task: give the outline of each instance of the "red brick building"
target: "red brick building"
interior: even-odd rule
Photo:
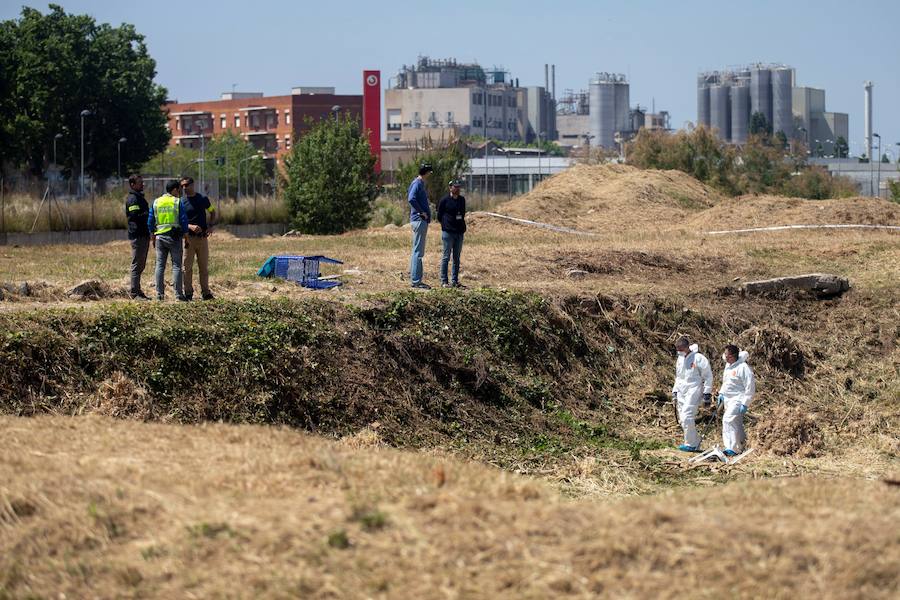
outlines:
[[[336,95],[333,88],[295,88],[290,95],[265,97],[261,94],[227,93],[219,100],[192,102],[168,102],[165,107],[168,112],[168,126],[172,134],[170,145],[191,148],[200,148],[201,138],[209,139],[229,130],[235,131],[265,153],[266,158],[279,158],[291,148],[291,144],[309,128],[308,119],[315,121],[331,115],[333,107],[339,106],[341,114],[348,113],[362,122],[363,106],[363,95]]]

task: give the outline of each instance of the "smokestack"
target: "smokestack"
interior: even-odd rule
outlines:
[[[551,98],[555,101],[555,64],[551,66],[551,86],[552,90],[551,94]]]
[[[872,151],[873,142],[872,129],[872,93],[873,83],[869,81],[864,82],[865,95],[864,122],[866,156],[871,161],[873,160]]]
[[[549,91],[549,65],[545,63],[545,91]]]

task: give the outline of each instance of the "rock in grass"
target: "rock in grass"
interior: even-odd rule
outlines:
[[[578,280],[583,279],[588,275],[588,271],[577,269],[571,269],[566,273],[569,278]]]
[[[846,278],[831,274],[817,273],[796,276],[782,277],[766,280],[748,282],[743,285],[743,291],[748,294],[755,295],[776,295],[780,293],[794,291],[807,292],[818,298],[831,298],[842,294],[851,288],[850,281]]]

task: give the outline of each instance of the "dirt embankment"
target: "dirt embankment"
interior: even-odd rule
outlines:
[[[773,196],[747,196],[727,198],[688,175],[678,171],[643,170],[625,165],[578,165],[541,183],[532,192],[499,206],[497,212],[510,216],[597,233],[618,233],[635,231],[654,233],[674,229],[700,231],[798,224],[839,224],[900,225],[900,206],[885,200],[870,198],[853,198],[826,200],[811,200]],[[504,222],[503,227],[516,226]]]
[[[882,434],[885,421],[898,417],[887,398],[897,388],[878,365],[899,349],[885,341],[898,334],[884,307],[864,305],[852,298],[816,303],[724,298],[704,314],[658,298],[574,297],[552,301],[530,294],[484,290],[467,292],[405,293],[382,296],[357,307],[319,300],[223,302],[205,305],[140,307],[117,303],[87,311],[10,312],[0,316],[0,412],[23,415],[48,412],[105,414],[124,418],[191,423],[210,421],[286,425],[340,437],[373,427],[386,442],[395,446],[452,448],[512,468],[531,468],[540,463],[571,460],[572,453],[618,452],[652,477],[655,468],[639,453],[668,444],[678,436],[670,399],[673,339],[682,332],[698,339],[718,370],[718,349],[733,341],[750,350],[760,389],[753,413],[763,421],[778,406],[787,405],[814,416],[822,426],[813,436]],[[774,447],[791,428],[768,431],[766,443]],[[861,310],[870,314],[867,324],[855,318]]]
[[[614,232],[638,228],[661,229],[720,202],[721,198],[718,193],[691,177],[678,171],[663,171],[641,170],[627,165],[605,165],[595,166],[578,165],[541,183],[532,192],[498,207],[497,213],[594,232]]]
[[[716,206],[697,214],[688,220],[689,227],[700,230],[721,230],[786,225],[858,224],[869,225],[900,225],[900,205],[885,200],[873,198],[851,198],[824,200],[811,200],[771,196],[745,196],[726,200]]]

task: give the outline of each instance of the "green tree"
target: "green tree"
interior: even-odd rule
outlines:
[[[782,131],[777,131],[773,137],[776,146],[782,150],[787,149],[789,145],[787,135]]]
[[[324,119],[316,124],[308,120],[310,128],[293,146],[285,161],[285,180],[284,195],[294,227],[305,233],[320,234],[334,234],[365,226],[368,220],[372,204],[381,190],[375,170],[375,159],[357,120],[347,115]]]
[[[881,162],[884,163],[890,163],[890,159],[888,155],[889,154],[883,153],[885,154],[882,154]]]
[[[100,178],[116,173],[120,137],[128,140],[121,145],[123,171],[131,170],[164,148],[169,138],[165,115],[161,109],[166,97],[166,90],[153,82],[156,65],[148,53],[143,37],[129,23],[114,27],[107,24],[97,24],[91,16],[66,14],[60,6],[51,4],[47,15],[31,8],[23,8],[19,19],[0,23],[0,102],[2,157],[16,165],[27,166],[32,173],[40,175],[52,157],[53,139],[58,134],[63,134],[57,143],[59,162],[70,172],[77,172],[80,162],[81,110],[92,113],[85,120],[85,171]]]
[[[894,181],[891,180],[887,181],[891,196],[891,201],[898,203],[900,203],[900,181]]]
[[[207,143],[205,151],[207,178],[219,178],[220,195],[235,195],[239,187],[243,188],[247,181],[264,178],[266,174],[265,161],[252,158],[260,152],[255,146],[233,130],[229,130],[213,138]],[[241,181],[239,186],[238,181],[239,174]]]
[[[847,140],[843,136],[839,136],[835,143],[835,156],[838,158],[847,158],[849,155],[849,146]]]
[[[429,163],[435,171],[428,179],[426,190],[430,203],[436,205],[447,192],[449,180],[459,178],[468,170],[468,161],[462,149],[460,142],[454,141],[446,145],[441,145],[432,141],[429,136],[422,140],[422,151],[413,161],[407,162],[400,161],[396,179],[399,185],[394,189],[397,196],[400,200],[406,200],[408,187],[417,176],[419,167],[423,163]]]
[[[772,126],[768,122],[764,114],[760,112],[756,112],[751,115],[749,126],[749,134],[759,136],[772,134]]]

